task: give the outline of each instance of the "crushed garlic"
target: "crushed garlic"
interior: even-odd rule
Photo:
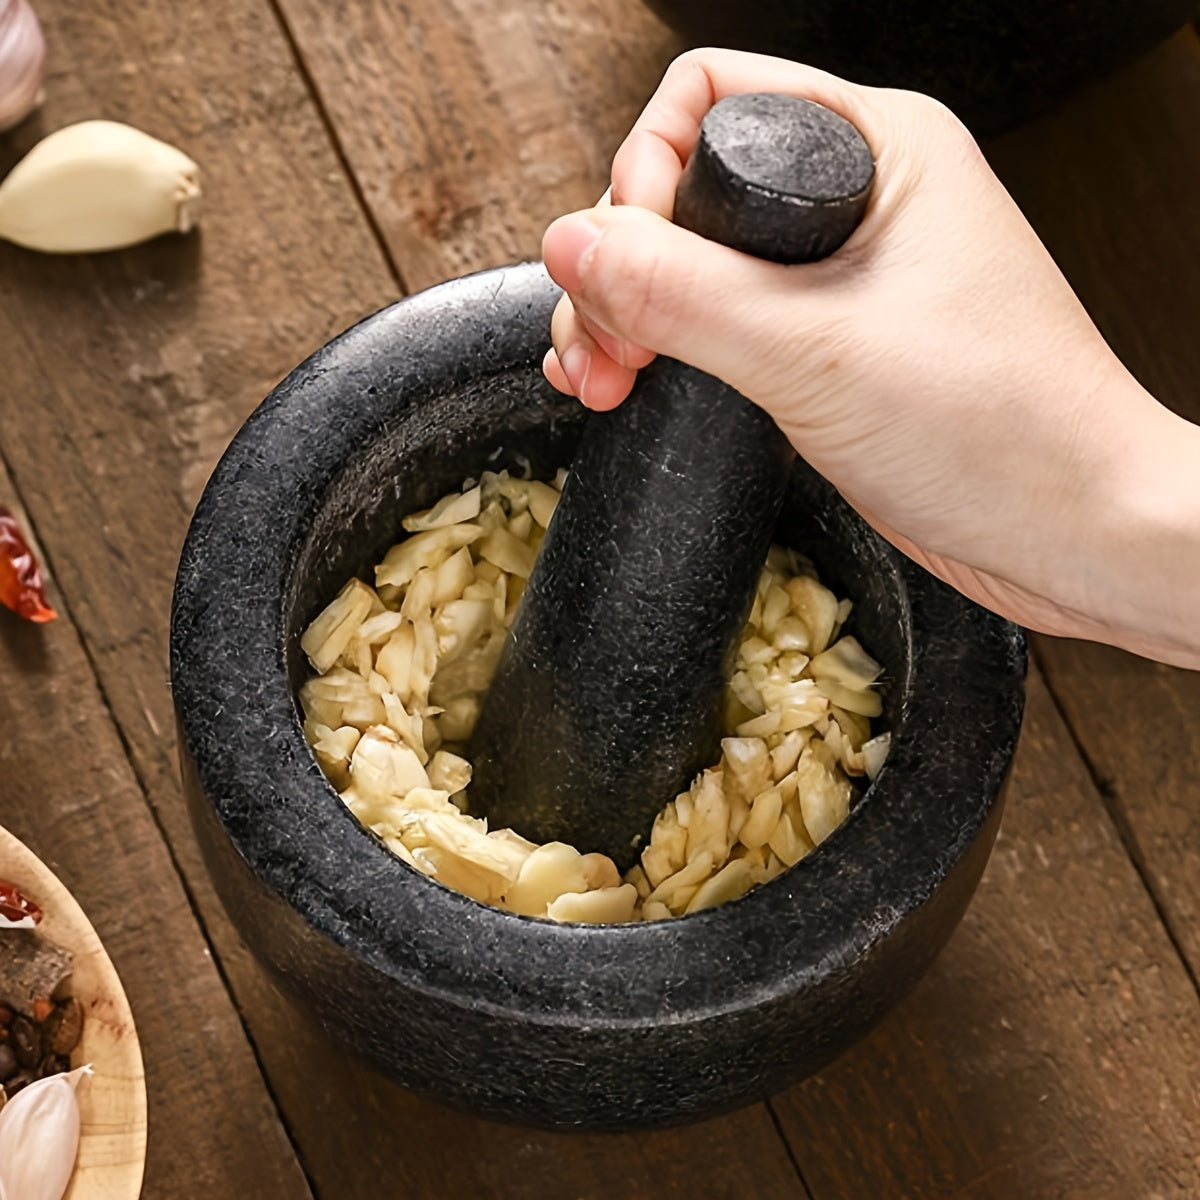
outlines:
[[[876,776],[888,751],[888,734],[871,738],[870,719],[882,711],[876,685],[882,670],[852,636],[837,637],[850,612],[794,552],[774,545],[763,570],[726,698],[722,759],[662,809],[639,863],[622,878],[609,858],[559,843],[537,846],[510,829],[494,830],[469,814],[470,764],[463,755],[565,476],[550,484],[487,472],[481,478],[402,522],[410,536],[391,548],[376,570],[375,588],[353,579],[303,633],[301,644],[316,673],[301,689],[306,733],[319,765],[355,816],[410,866],[478,900],[524,915],[593,923],[667,919],[722,904],[778,876],[827,838],[850,811],[853,776]]]

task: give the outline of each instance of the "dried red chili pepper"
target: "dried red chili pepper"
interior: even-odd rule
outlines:
[[[0,504],[0,602],[22,617],[35,622],[45,622],[56,617],[56,612],[46,601],[42,576],[32,551],[25,539],[15,518],[8,509]]]
[[[0,881],[0,918],[15,924],[27,918],[32,920],[35,924],[41,920],[43,915],[42,911],[36,903],[27,897],[12,883]]]

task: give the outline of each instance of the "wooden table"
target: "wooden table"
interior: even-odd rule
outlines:
[[[290,367],[347,324],[403,294],[466,271],[535,255],[546,221],[601,192],[612,152],[677,45],[634,0],[346,0],[216,0],[210,4],[139,0],[36,0],[52,51],[45,110],[0,143],[0,170],[52,128],[95,115],[129,121],[184,147],[206,170],[207,208],[201,235],[92,258],[47,258],[0,246],[0,500],[22,510],[43,550],[63,620],[37,629],[0,614],[0,819],[52,865],[89,913],[126,984],[145,1050],[151,1118],[145,1197],[495,1198],[778,1197],[1146,1200],[1200,1195],[1200,784],[1200,678],[1089,645],[1035,639],[1027,721],[1001,838],[974,905],[936,968],[871,1036],[818,1077],[738,1113],[682,1130],[613,1136],[553,1135],[486,1123],[417,1098],[345,1057],[274,991],[222,911],[199,860],[177,784],[165,651],[170,583],[188,516],[216,459],[243,418]],[[1200,47],[1190,31],[1053,114],[991,145],[991,159],[1124,360],[1166,402],[1200,419],[1200,135]]]

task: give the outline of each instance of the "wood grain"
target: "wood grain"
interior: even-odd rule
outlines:
[[[106,255],[46,257],[0,244],[0,361],[0,443],[43,535],[124,735],[139,749],[137,768],[154,803],[171,796],[176,807],[159,815],[193,878],[201,873],[177,796],[165,649],[171,582],[187,520],[212,467],[240,423],[286,371],[344,326],[397,297],[397,285],[363,217],[266,0],[179,6],[148,0],[77,5],[47,0],[38,9],[52,53],[45,108],[11,135],[13,155],[53,127],[97,115],[125,120],[180,146],[202,165],[206,205],[200,232]]]
[[[990,159],[1120,357],[1156,397],[1188,419],[1200,422],[1200,343],[1196,322],[1200,309],[1200,143],[1194,134],[1200,109],[1200,40],[1191,28],[1130,69],[1072,101],[1062,111],[989,147]],[[1037,647],[1048,681],[1126,833],[1132,851],[1196,976],[1200,977],[1200,743],[1200,673],[1169,668],[1100,646],[1043,638]],[[1180,563],[1180,570],[1198,570],[1197,563]]]
[[[808,1195],[763,1104],[681,1129],[618,1134],[550,1133],[485,1121],[417,1097],[361,1065],[351,1062],[326,1038],[308,1035],[309,1023],[285,1002],[263,998],[282,1035],[263,1045],[263,1055],[309,1169],[316,1194],[334,1200],[374,1200],[382,1194],[434,1200],[475,1197],[498,1200],[659,1200],[670,1197],[716,1200],[808,1200]]]
[[[815,1200],[876,1196],[908,1200],[967,1197],[971,1200],[1163,1200],[1200,1195],[1200,1081],[1193,1067],[1200,1049],[1200,1005],[1039,676],[1035,672],[1000,838],[973,905],[943,956],[910,997],[867,1039],[828,1070],[773,1102]]]
[[[334,332],[397,296],[397,285],[355,201],[273,12],[266,4],[46,3],[37,6],[51,49],[46,108],[3,143],[10,162],[47,130],[94,115],[126,120],[184,148],[204,169],[206,208],[201,233],[104,256],[48,258],[0,246],[0,361],[0,439],[47,545],[126,739],[139,745],[140,790],[68,621],[39,634],[24,627],[6,633],[0,703],[6,733],[0,759],[7,822],[51,862],[91,913],[125,980],[143,1036],[152,1109],[145,1197],[243,1196],[304,1197],[310,1192],[170,859],[181,862],[219,943],[218,956],[253,971],[206,884],[177,790],[165,649],[171,578],[189,513],[213,464],[241,420],[284,373]],[[172,845],[169,853],[145,803],[147,794]]]
[[[243,1031],[173,867],[170,852],[145,803],[71,621],[65,616],[45,625],[31,625],[0,608],[0,807],[5,824],[53,871],[86,912],[118,972],[133,1011],[144,1056],[150,1130],[143,1194],[146,1198],[249,1195],[303,1197],[309,1193]],[[0,502],[17,509],[9,478],[0,465]],[[88,959],[82,960],[79,983],[86,989]],[[61,598],[51,583],[51,601],[61,611]]]
[[[522,0],[499,4],[483,0],[414,0],[402,5],[376,0],[330,5],[318,0],[278,0],[365,198],[408,287],[415,290],[467,272],[539,255],[545,225],[564,212],[593,204],[607,186],[610,158],[680,44],[637,0]]]
[[[52,48],[49,109],[0,153],[8,161],[46,129],[91,115],[126,119],[179,144],[205,167],[209,205],[202,235],[97,258],[48,259],[0,248],[0,440],[34,514],[139,778],[133,779],[69,624],[0,638],[0,677],[21,682],[0,690],[0,789],[10,824],[44,852],[91,912],[125,979],[145,1041],[152,1114],[146,1197],[308,1194],[139,790],[139,780],[193,895],[317,1194],[331,1199],[394,1192],[415,1197],[804,1196],[803,1187],[762,1106],[690,1129],[619,1137],[544,1135],[484,1123],[415,1098],[344,1057],[277,996],[220,912],[198,860],[176,786],[164,652],[169,585],[188,512],[226,439],[271,384],[313,346],[399,292],[267,0],[208,5],[39,3]],[[820,1077],[780,1098],[777,1109],[815,1196],[1129,1197],[1195,1195],[1197,1095],[1185,1069],[1196,1050],[1196,1000],[1045,695],[1037,689],[1006,830],[976,907],[935,972],[874,1037]],[[406,285],[417,287],[475,268],[534,254],[547,219],[594,199],[606,182],[608,159],[675,47],[635,0],[515,3],[278,0],[350,169]],[[1154,222],[1195,192],[1193,43],[1179,41],[1127,77],[994,149],[994,160],[1073,278],[1126,358],[1145,338],[1146,372],[1163,369],[1138,321],[1146,305],[1121,306],[1104,272],[1163,295],[1153,345],[1171,361],[1195,334],[1180,304],[1193,294],[1172,269],[1192,243],[1155,230],[1155,259],[1122,241],[1130,206],[1105,207],[1110,168]],[[1122,741],[1115,715],[1130,692],[1111,693],[1111,721],[1089,734],[1096,696],[1068,711],[1084,745]],[[1179,850],[1157,877],[1183,889],[1196,866]],[[1163,761],[1132,755],[1120,803]],[[1173,809],[1141,791],[1140,839]],[[1172,684],[1163,711],[1184,713]],[[1109,126],[1143,132],[1133,147]]]
[[[72,969],[69,990],[84,1012],[83,1034],[71,1058],[72,1067],[91,1066],[91,1072],[76,1088],[80,1116],[80,1137],[74,1169],[64,1200],[136,1200],[140,1193],[146,1153],[147,1104],[144,1071],[136,1027],[121,982],[92,924],[64,885],[37,856],[9,832],[0,827],[0,879],[16,884],[45,913],[37,933],[72,953]]]

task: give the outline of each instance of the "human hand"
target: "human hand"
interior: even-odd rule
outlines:
[[[1200,598],[1200,570],[1181,584],[1169,575],[1182,551],[1197,562],[1197,544],[1185,526],[1199,518],[1200,431],[1171,414],[1137,385],[1106,344],[962,125],[939,103],[914,93],[859,87],[793,62],[728,51],[704,50],[677,59],[613,161],[611,194],[595,209],[559,219],[543,240],[547,268],[567,293],[556,310],[545,368],[549,382],[600,410],[618,405],[655,352],[667,354],[718,376],[768,411],[797,448],[877,530],[929,570],[988,607],[1037,630],[1102,640],[1183,665],[1200,665],[1200,638],[1191,619]],[[838,254],[820,263],[786,267],[756,260],[669,224],[675,190],[707,109],[726,94],[773,91],[812,99],[842,114],[860,130],[877,158],[877,183],[863,223]],[[1163,596],[1148,601],[1145,584],[1165,572]]]

